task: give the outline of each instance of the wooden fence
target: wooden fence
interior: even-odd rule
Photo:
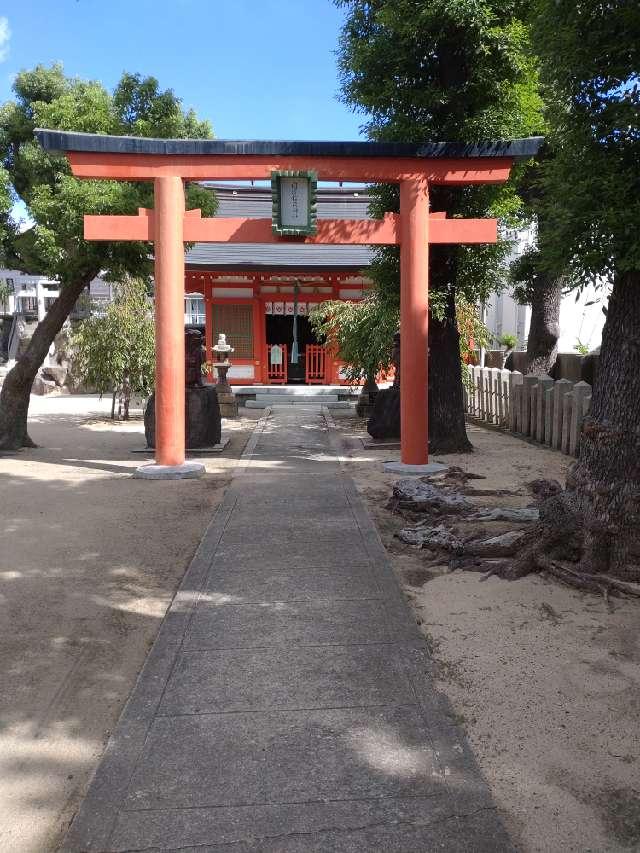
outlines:
[[[475,419],[501,427],[516,435],[531,439],[569,455],[577,455],[580,434],[584,417],[588,413],[591,401],[591,385],[582,381],[576,383],[565,379],[555,381],[549,376],[523,375],[517,371],[502,369],[467,366],[469,378],[466,390],[466,412]]]
[[[305,350],[305,379],[308,384],[322,384],[325,382],[326,350],[323,345],[317,345],[307,344]]]
[[[268,384],[286,384],[288,377],[288,348],[285,343],[280,345],[267,345],[267,364],[268,368],[267,377]]]

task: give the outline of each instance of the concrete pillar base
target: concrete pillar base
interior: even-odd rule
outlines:
[[[206,468],[203,464],[195,462],[186,462],[182,464],[174,466],[154,464],[143,465],[137,468],[133,475],[134,478],[160,480],[169,480],[199,478],[204,476]]]
[[[449,466],[439,463],[430,463],[419,465],[406,464],[401,462],[388,462],[383,464],[384,470],[389,473],[394,473],[408,475],[425,475],[437,473],[446,470]]]

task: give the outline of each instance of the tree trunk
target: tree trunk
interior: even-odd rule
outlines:
[[[640,577],[640,399],[640,272],[634,271],[616,277],[608,308],[607,320],[603,333],[598,379],[594,387],[590,412],[584,423],[578,460],[570,469],[567,479],[567,498],[574,509],[584,534],[581,570],[594,574],[605,572],[627,579]]]
[[[77,299],[97,273],[97,271],[73,283],[62,287],[59,296],[51,306],[44,318],[38,325],[25,352],[6,376],[0,394],[0,450],[16,450],[24,446],[30,447],[34,445],[27,433],[27,418],[32,384],[52,344],[72,309]]]
[[[125,376],[122,387],[123,403],[124,408],[123,411],[123,420],[129,420],[129,413],[131,394],[131,387],[128,376]]]
[[[552,277],[539,273],[536,277],[536,281],[533,293],[531,320],[527,346],[528,368],[528,373],[535,374],[548,374],[556,360],[560,327],[559,323],[562,294],[562,279]]]
[[[459,338],[456,320],[454,289],[449,289],[444,320],[439,320],[430,315],[429,332],[429,453],[455,453],[472,451],[472,446],[467,437],[465,421]]]

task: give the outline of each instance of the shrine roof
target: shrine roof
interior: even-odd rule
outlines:
[[[273,206],[272,190],[270,186],[253,186],[208,182],[201,185],[215,193],[218,203],[216,217],[248,217],[271,218]],[[369,204],[371,200],[367,186],[328,187],[320,185],[317,189],[316,214],[318,219],[344,218],[349,219],[370,219]]]
[[[284,240],[274,244],[197,243],[185,253],[186,268],[192,270],[212,269],[223,271],[244,270],[285,271],[290,269],[326,272],[348,271],[355,272],[366,269],[371,264],[374,248],[364,245],[307,244]],[[206,187],[215,192],[218,202],[216,217],[271,217],[272,209],[271,189],[267,187],[208,183]],[[365,187],[319,187],[317,191],[317,219],[333,218],[369,219],[369,196]]]
[[[192,270],[217,270],[221,271],[266,270],[273,271],[290,269],[329,272],[349,271],[358,272],[370,266],[374,251],[371,247],[364,245],[326,245],[291,243],[284,242],[273,244],[208,243],[197,243],[185,253],[186,268]]]
[[[408,143],[396,142],[346,141],[183,139],[165,139],[94,134],[36,128],[35,134],[42,147],[48,150],[64,152],[90,152],[100,154],[135,154],[193,156],[229,155],[272,156],[388,158],[464,158],[475,157],[527,159],[537,154],[544,137],[534,137],[511,140],[489,140],[475,143],[441,142]]]

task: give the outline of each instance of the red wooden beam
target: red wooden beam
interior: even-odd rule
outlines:
[[[263,244],[296,242],[312,244],[343,244],[394,245],[399,243],[399,218],[397,214],[386,214],[382,220],[357,220],[335,219],[317,220],[317,234],[296,240],[280,237],[273,232],[271,219],[214,217],[202,219],[198,210],[191,210],[183,218],[183,242],[242,243],[254,243]],[[137,216],[104,216],[86,215],[84,232],[86,240],[133,240],[154,241],[154,211],[140,209]],[[429,243],[490,243],[497,241],[497,219],[446,219],[443,213],[434,213],[430,215]]]
[[[422,176],[436,184],[460,184],[501,183],[508,179],[513,160],[509,157],[484,158],[476,157],[455,159],[439,158],[430,159],[369,157],[320,157],[248,155],[244,154],[206,155],[172,155],[124,154],[66,151],[74,176],[82,178],[128,180],[151,180],[161,176],[179,176],[186,180],[269,180],[274,170],[314,170],[320,180],[368,182],[397,182]]]

